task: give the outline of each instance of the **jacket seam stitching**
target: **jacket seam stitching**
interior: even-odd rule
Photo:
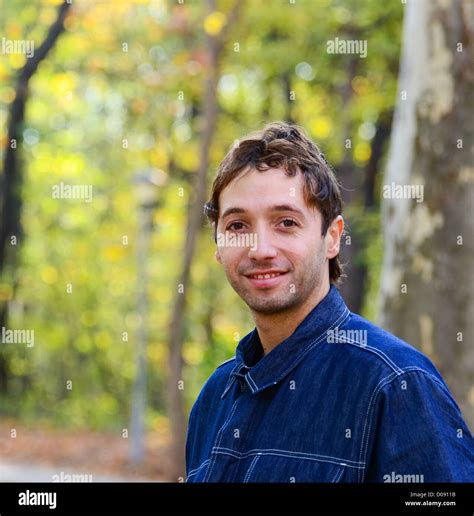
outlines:
[[[279,456],[289,458],[297,458],[301,460],[310,460],[316,462],[320,462],[333,464],[341,466],[343,464],[334,460],[303,457],[292,457],[285,454],[274,453],[266,453],[260,452],[260,455]],[[217,454],[229,455],[240,460],[244,459],[246,457],[237,456],[230,452],[224,451],[218,451]],[[364,468],[364,466],[358,466],[346,464],[347,467],[349,467],[360,470]]]
[[[250,374],[250,370],[245,376],[248,378],[253,385],[254,387],[255,385],[255,390],[258,390],[258,387],[253,379]],[[250,386],[253,393],[254,391],[254,389],[251,384]]]
[[[445,385],[435,376],[428,371],[425,370],[417,366],[407,366],[407,367],[403,369],[403,373],[418,372],[422,373],[427,376],[431,378],[431,380],[438,384],[449,397],[451,399],[454,401],[451,394]]]
[[[216,369],[218,369],[224,365],[232,361],[232,360],[236,360],[236,356],[232,357],[226,360],[216,367]]]
[[[344,337],[338,342],[342,343],[346,343],[350,345],[354,345],[360,349],[366,350],[378,356],[382,360],[395,372],[399,375],[403,373],[403,369],[399,367],[384,353],[376,348],[370,346],[362,345],[360,342]]]
[[[416,366],[408,366],[407,368],[403,369],[401,374],[394,377],[384,383],[381,383],[386,379],[388,379],[390,375],[384,378],[379,384],[380,386],[377,388],[376,386],[377,393],[374,389],[373,397],[375,393],[375,397],[372,401],[375,405],[376,398],[381,390],[387,385],[388,385],[401,376],[411,372],[419,372],[424,374],[428,376],[442,388],[444,392],[449,394],[449,391],[447,391],[445,386],[433,375],[427,371],[423,369]],[[365,446],[363,455],[364,463],[366,463],[366,457],[370,435],[371,430],[372,422],[371,422],[369,427]],[[361,476],[361,480],[364,481],[365,471],[362,471]],[[362,441],[361,452],[358,458],[362,458],[362,446],[365,444]],[[371,420],[372,420],[373,415],[372,413]],[[364,433],[365,431],[365,425],[364,427]]]
[[[362,437],[360,450],[359,455],[359,459],[362,459],[364,455],[364,465],[365,461],[366,450],[368,446],[372,422],[372,406],[379,391],[384,385],[386,383],[399,376],[396,372],[392,372],[381,380],[376,386],[371,396],[367,410]],[[358,478],[359,482],[363,481],[364,475],[365,465],[363,470],[359,472]],[[367,423],[370,425],[367,428]]]
[[[354,468],[360,468],[364,467],[364,464],[359,462],[343,459],[336,457],[313,454],[305,454],[302,452],[297,453],[285,450],[271,449],[254,449],[247,452],[238,452],[238,451],[223,447],[215,447],[212,452],[230,455],[240,459],[244,459],[253,455],[271,455],[280,456],[298,459],[319,461],[324,462],[330,462]]]
[[[198,473],[200,469],[202,469],[206,464],[210,462],[211,459],[206,459],[200,466],[190,471],[187,477],[186,481],[192,476]]]
[[[234,383],[236,379],[236,377],[231,375],[238,369],[239,365],[237,362],[236,364],[230,372],[227,381],[226,385],[223,392],[221,396],[221,399],[225,396],[230,389]]]
[[[337,483],[340,479],[341,478],[344,471],[345,471],[344,467],[345,466],[341,467],[339,472],[336,473],[336,475],[331,482],[332,483]]]
[[[243,482],[246,483],[247,483],[252,472],[257,462],[260,457],[260,455],[256,455],[252,461],[248,470],[246,474]]]
[[[230,421],[235,411],[239,398],[235,400],[235,401],[231,411],[228,417],[225,421],[217,434],[215,444],[217,444],[217,448],[219,446],[222,439],[223,433],[223,431],[226,426]],[[216,460],[217,456],[215,454],[214,456],[210,462],[204,481],[207,481],[209,478]],[[217,439],[219,439],[218,443]]]

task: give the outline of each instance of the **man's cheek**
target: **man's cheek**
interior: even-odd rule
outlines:
[[[236,269],[238,265],[238,261],[234,255],[231,250],[222,247],[219,252],[221,263],[224,267],[227,272],[231,274],[236,274]]]

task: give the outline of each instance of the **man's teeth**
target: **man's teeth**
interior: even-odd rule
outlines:
[[[251,278],[256,279],[267,279],[275,277],[281,275],[281,273],[271,273],[273,274],[255,275],[251,275]]]

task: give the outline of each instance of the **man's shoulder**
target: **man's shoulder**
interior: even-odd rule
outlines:
[[[201,391],[201,395],[216,393],[220,396],[226,385],[230,374],[235,365],[236,358],[234,357],[228,359],[216,367],[215,371],[211,375],[203,386]]]
[[[406,371],[419,369],[436,377],[441,378],[435,366],[424,353],[395,335],[357,314],[351,312],[350,316],[341,326],[328,331],[327,339],[329,344],[344,344],[344,352],[347,356],[349,364],[359,368],[364,365],[371,370],[376,370],[385,375],[392,373],[401,374]],[[331,349],[337,353],[336,348]]]
[[[231,369],[234,364],[235,364],[236,358],[235,356],[226,360],[216,367],[216,371],[222,368]]]

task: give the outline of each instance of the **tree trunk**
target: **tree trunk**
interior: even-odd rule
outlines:
[[[136,362],[136,368],[132,391],[130,423],[130,437],[129,460],[132,466],[140,465],[144,461],[146,450],[146,434],[145,421],[147,401],[147,378],[148,374],[147,349],[149,334],[149,306],[148,287],[149,283],[148,268],[150,245],[153,229],[153,207],[139,206],[137,245],[137,312],[139,316],[139,324],[136,336],[135,358]]]
[[[46,58],[64,29],[64,21],[71,4],[66,1],[59,7],[57,18],[51,26],[45,39],[33,55],[19,71],[16,82],[15,97],[10,107],[9,112],[7,145],[3,162],[3,173],[0,179],[0,282],[9,287],[9,295],[6,300],[0,301],[0,328],[6,326],[8,315],[8,302],[12,297],[16,286],[15,273],[18,251],[22,236],[21,219],[21,212],[22,204],[21,191],[23,179],[21,164],[19,159],[21,134],[30,79],[35,74],[40,62]],[[8,368],[5,357],[0,354],[0,389],[2,393],[7,393],[7,374]]]
[[[343,125],[344,156],[341,163],[335,166],[339,178],[343,187],[341,192],[344,204],[347,207],[358,202],[358,194],[359,190],[357,168],[352,159],[350,149],[345,145],[346,141],[351,139],[353,128],[348,108],[353,96],[352,81],[357,74],[357,70],[360,59],[355,55],[349,55],[346,62],[347,70],[347,78],[344,84],[338,89],[342,100],[342,113],[341,118]],[[352,233],[350,223],[346,228],[347,232],[351,237],[350,244],[341,246],[341,259],[345,266],[345,270],[348,280],[343,282],[340,289],[343,298],[350,310],[357,313],[361,311],[363,297],[365,277],[357,260],[358,256],[362,250],[362,243],[358,237]],[[353,28],[348,30],[351,37],[356,38],[357,34]]]
[[[185,469],[184,457],[186,434],[186,421],[183,404],[183,392],[184,386],[182,371],[183,367],[182,348],[184,318],[187,292],[189,287],[191,265],[195,249],[196,239],[203,222],[203,206],[206,200],[207,188],[207,174],[209,166],[209,151],[216,128],[218,107],[216,93],[219,74],[219,58],[223,48],[225,35],[236,20],[242,3],[237,0],[229,17],[226,25],[218,36],[208,35],[207,42],[209,62],[208,67],[208,75],[206,79],[203,115],[203,127],[200,151],[200,163],[194,187],[194,196],[190,201],[188,212],[183,261],[176,290],[170,326],[168,347],[169,351],[169,415],[173,441],[171,448],[171,461],[173,469],[170,473],[170,479],[177,481],[180,477],[184,479]],[[209,0],[209,13],[216,11],[214,0]]]
[[[468,424],[474,427],[474,400],[473,291],[474,279],[472,261],[474,246],[472,237],[474,168],[471,151],[474,133],[474,73],[472,68],[474,33],[473,5],[470,1],[417,0],[406,4],[398,98],[392,134],[390,153],[383,186],[388,190],[393,185],[423,185],[423,201],[420,190],[411,192],[418,198],[383,198],[384,233],[384,257],[380,295],[380,324],[427,354],[440,370],[460,405]]]

